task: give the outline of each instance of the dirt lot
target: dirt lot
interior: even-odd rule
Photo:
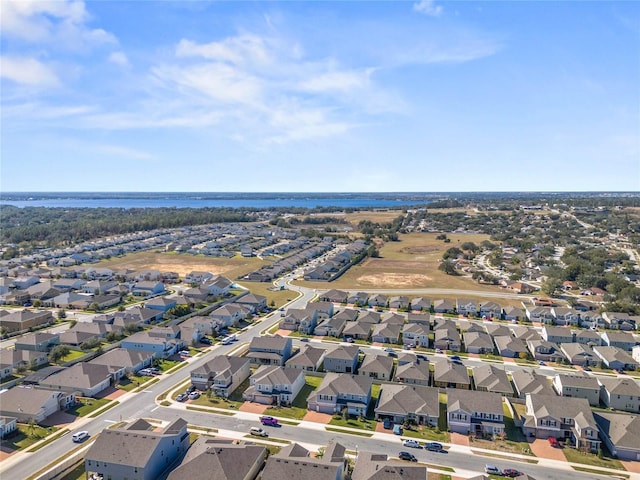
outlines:
[[[182,276],[192,271],[207,271],[217,274],[222,274],[232,279],[258,268],[267,262],[254,257],[250,258],[236,257],[230,259],[209,257],[198,255],[167,253],[151,251],[138,252],[121,257],[114,258],[100,262],[97,266],[109,268],[114,270],[127,268],[136,270],[143,269],[154,269],[175,272]]]

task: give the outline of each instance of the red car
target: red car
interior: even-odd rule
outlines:
[[[548,437],[548,440],[551,446],[555,448],[558,448],[559,446],[559,444],[556,438],[554,437]]]

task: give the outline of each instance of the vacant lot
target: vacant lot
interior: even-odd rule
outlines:
[[[239,256],[232,258],[217,258],[200,255],[169,253],[154,251],[143,251],[134,253],[100,262],[97,266],[118,270],[127,268],[135,270],[154,269],[164,272],[176,272],[182,277],[192,271],[206,271],[216,274],[221,274],[233,280],[238,277],[258,268],[267,262],[254,257],[248,258]]]
[[[305,284],[315,288],[339,288],[351,290],[359,289],[410,288],[447,288],[468,289],[484,291],[501,291],[498,287],[481,285],[465,276],[449,276],[438,270],[442,254],[449,248],[468,241],[478,243],[489,238],[488,235],[476,234],[446,234],[451,239],[450,243],[445,243],[441,240],[436,240],[436,234],[414,233],[399,236],[399,241],[386,243],[380,247],[380,258],[369,258],[352,268],[336,281],[330,283],[322,282],[305,282]]]

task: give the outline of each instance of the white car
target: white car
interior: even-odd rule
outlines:
[[[403,442],[403,446],[413,448],[421,448],[421,446],[419,442],[415,440],[409,439],[405,439]]]
[[[73,434],[72,437],[73,442],[78,443],[82,442],[90,437],[88,431],[80,431]]]
[[[192,400],[197,399],[200,397],[200,393],[197,390],[190,393],[189,392],[188,398]]]

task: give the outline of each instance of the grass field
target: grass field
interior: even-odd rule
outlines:
[[[572,448],[563,448],[563,452],[568,462],[577,463],[598,467],[602,467],[621,470],[626,470],[619,460],[608,457],[599,458],[597,455],[590,453],[584,453]]]
[[[105,398],[101,399],[87,398],[78,398],[78,405],[68,410],[68,413],[79,416],[85,416],[98,409],[103,407],[112,401]]]
[[[19,423],[15,432],[3,440],[3,447],[9,450],[15,450],[27,448],[59,429],[56,427],[43,427],[36,424],[34,425],[23,424]]]
[[[322,282],[304,282],[304,285],[314,288],[370,289],[399,288],[443,288],[468,289],[482,291],[501,291],[498,287],[478,284],[470,278],[462,276],[449,276],[438,270],[442,254],[449,248],[468,241],[478,243],[489,238],[489,235],[475,234],[446,234],[452,240],[449,244],[436,239],[436,234],[414,233],[399,236],[399,242],[388,242],[380,246],[380,258],[367,258],[360,264],[353,267],[338,279],[330,283]]]

